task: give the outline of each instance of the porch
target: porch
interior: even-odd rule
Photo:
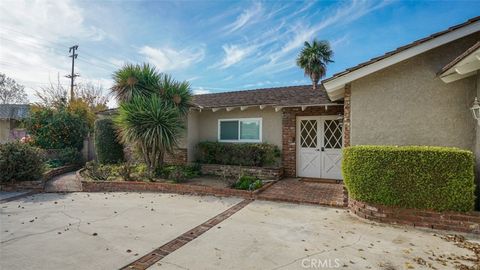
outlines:
[[[309,182],[303,181],[299,178],[286,178],[277,182],[258,195],[256,199],[274,201],[280,201],[307,204],[314,204],[338,207],[346,207],[348,203],[348,196],[343,184],[319,182]]]

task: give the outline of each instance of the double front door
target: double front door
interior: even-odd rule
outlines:
[[[306,116],[297,118],[297,176],[302,177],[332,179],[342,179],[341,170],[343,138],[342,125],[341,117],[337,116]]]

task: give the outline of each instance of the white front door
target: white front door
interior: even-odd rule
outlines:
[[[297,175],[301,177],[306,177],[332,179],[342,179],[341,171],[342,149],[342,123],[338,116],[306,116],[297,118]]]

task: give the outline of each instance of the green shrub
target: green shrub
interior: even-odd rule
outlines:
[[[207,164],[237,165],[244,166],[258,166],[256,167],[277,165],[280,157],[280,150],[276,145],[263,143],[231,143],[209,142],[200,142],[198,146],[199,162]]]
[[[27,144],[16,142],[10,142],[12,143],[0,144],[0,182],[28,181],[39,180],[42,176],[44,166],[42,156],[39,150]]]
[[[457,211],[468,211],[473,210],[475,197],[474,192],[475,188],[474,179],[474,157],[471,152],[454,148],[419,146],[406,146],[402,147],[388,146],[352,146],[344,149],[342,170],[345,183],[351,198],[360,201],[407,208],[429,209],[440,211],[452,210]]]
[[[109,180],[109,178],[118,176],[116,174],[117,168],[116,168],[112,166],[99,164],[94,161],[90,161],[85,164],[85,172],[90,179],[101,181],[105,181]]]
[[[199,166],[191,165],[170,165],[166,166],[163,166],[156,174],[160,177],[178,182],[183,182],[187,180],[200,175],[200,171],[198,167]]]
[[[111,164],[123,162],[124,158],[123,146],[119,143],[112,119],[100,119],[95,121],[95,126],[94,130],[95,138],[95,143],[96,155],[99,163],[104,164]]]
[[[83,158],[80,152],[75,148],[72,147],[68,147],[64,149],[55,150],[57,154],[56,154],[54,158],[51,158],[46,161],[47,166],[50,168],[55,168],[67,165],[77,164],[81,164],[83,162]]]
[[[38,110],[33,110],[30,115],[25,121],[25,125],[29,133],[33,138],[34,144],[44,149],[61,149],[71,147],[78,149],[82,149],[84,139],[88,133],[88,122],[79,115],[78,115],[65,109],[54,109],[45,108]]]
[[[246,190],[255,190],[262,187],[263,185],[262,181],[259,179],[255,177],[251,176],[241,176],[237,182],[233,185],[233,188],[237,189]]]

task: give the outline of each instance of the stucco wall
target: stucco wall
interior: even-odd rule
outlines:
[[[187,127],[187,138],[188,139],[184,140],[184,144],[187,149],[187,161],[190,162],[194,162],[196,158],[195,156],[196,146],[197,145],[199,141],[199,137],[198,135],[199,131],[198,120],[198,112],[194,111],[190,111],[188,116]]]
[[[452,146],[473,150],[475,137],[475,124],[469,109],[476,94],[475,76],[447,84],[440,80],[436,74],[442,67],[475,43],[480,37],[480,32],[445,45],[355,81],[351,85],[351,145],[372,144],[413,145],[429,145]]]
[[[217,141],[218,131],[218,119],[243,118],[262,118],[262,142],[274,144],[281,148],[282,148],[282,112],[275,112],[272,107],[261,110],[257,107],[253,108],[249,108],[241,112],[239,108],[229,112],[222,110],[215,112],[205,110],[198,113],[197,121],[198,129],[198,142],[205,141]]]

